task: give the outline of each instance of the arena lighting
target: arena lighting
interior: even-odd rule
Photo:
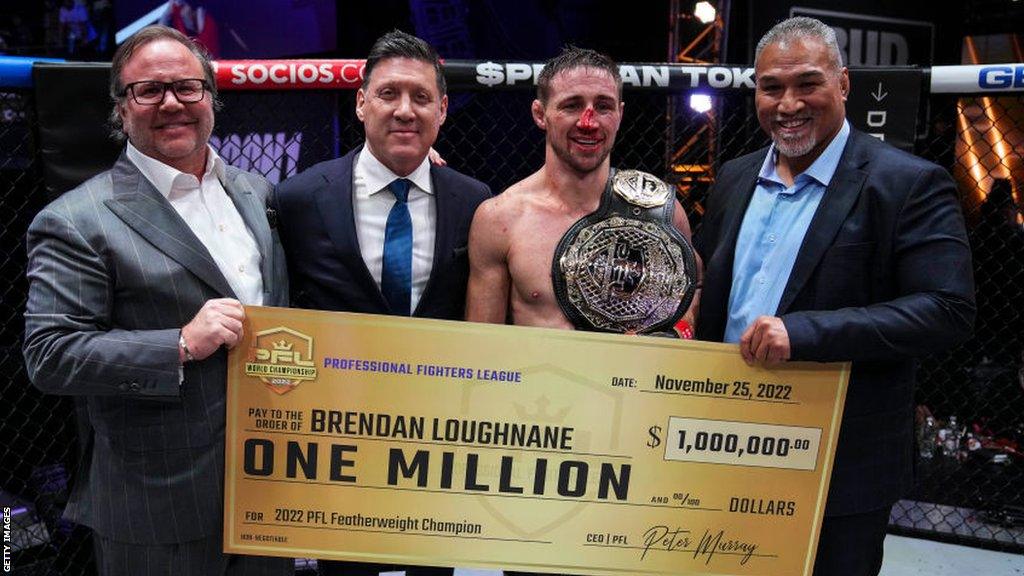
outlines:
[[[977,202],[981,202],[988,194],[982,191],[989,188],[983,185],[983,181],[989,178],[1013,178],[1009,168],[1012,154],[1005,135],[1004,124],[1009,114],[989,96],[980,96],[974,104],[979,108],[982,114],[980,118],[975,114],[968,114],[969,108],[974,108],[964,99],[957,100],[958,120],[960,128],[960,138],[957,145],[959,151],[961,144],[966,148],[967,156],[971,161],[966,164],[970,176],[976,181],[972,189]],[[964,43],[967,58],[976,66],[981,60],[973,36],[965,36]]]
[[[164,2],[147,13],[143,16],[127,26],[116,32],[115,37],[116,44],[120,44],[137,31],[146,26],[157,22],[170,5],[170,2]]]
[[[690,107],[695,111],[702,114],[706,113],[712,109],[712,100],[710,95],[701,93],[695,93],[690,95],[689,102]]]
[[[716,9],[709,1],[702,1],[695,3],[693,15],[703,24],[708,24],[714,21],[716,17]]]

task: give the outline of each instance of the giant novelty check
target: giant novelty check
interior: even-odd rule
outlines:
[[[848,364],[789,363],[781,370],[745,366],[735,346],[654,338],[248,306],[244,339],[229,356],[224,549],[233,553],[598,575],[670,574],[810,575],[848,378]]]

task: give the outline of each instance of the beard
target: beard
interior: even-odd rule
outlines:
[[[797,158],[805,155],[812,151],[817,144],[814,132],[809,130],[804,136],[792,137],[781,136],[777,131],[772,130],[772,139],[778,151],[786,157]]]

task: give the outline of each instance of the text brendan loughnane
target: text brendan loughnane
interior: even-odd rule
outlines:
[[[574,428],[514,422],[444,418],[312,409],[303,420],[303,432],[249,437],[244,442],[243,472],[248,476],[274,479],[359,484],[366,467],[360,461],[360,450],[367,438],[374,440],[371,450],[380,451],[379,441],[385,442],[383,461],[378,457],[372,459],[373,465],[384,466],[386,486],[513,494],[552,495],[571,498],[624,501],[628,499],[631,465],[604,461],[600,455],[572,453]]]

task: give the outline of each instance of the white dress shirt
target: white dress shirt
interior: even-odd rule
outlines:
[[[355,161],[353,171],[353,206],[357,237],[363,259],[379,288],[381,283],[385,232],[388,215],[396,200],[386,186],[399,177],[379,161],[364,144]],[[428,159],[424,158],[423,162],[406,178],[411,182],[407,203],[412,222],[413,234],[413,254],[410,310],[415,311],[431,273],[436,231],[436,205],[433,193]]]
[[[256,241],[221,183],[225,173],[223,160],[209,146],[206,169],[201,182],[193,175],[185,173],[143,154],[128,142],[127,157],[171,204],[208,251],[240,301],[248,305],[261,305],[263,301],[263,286],[261,272],[261,256]]]

